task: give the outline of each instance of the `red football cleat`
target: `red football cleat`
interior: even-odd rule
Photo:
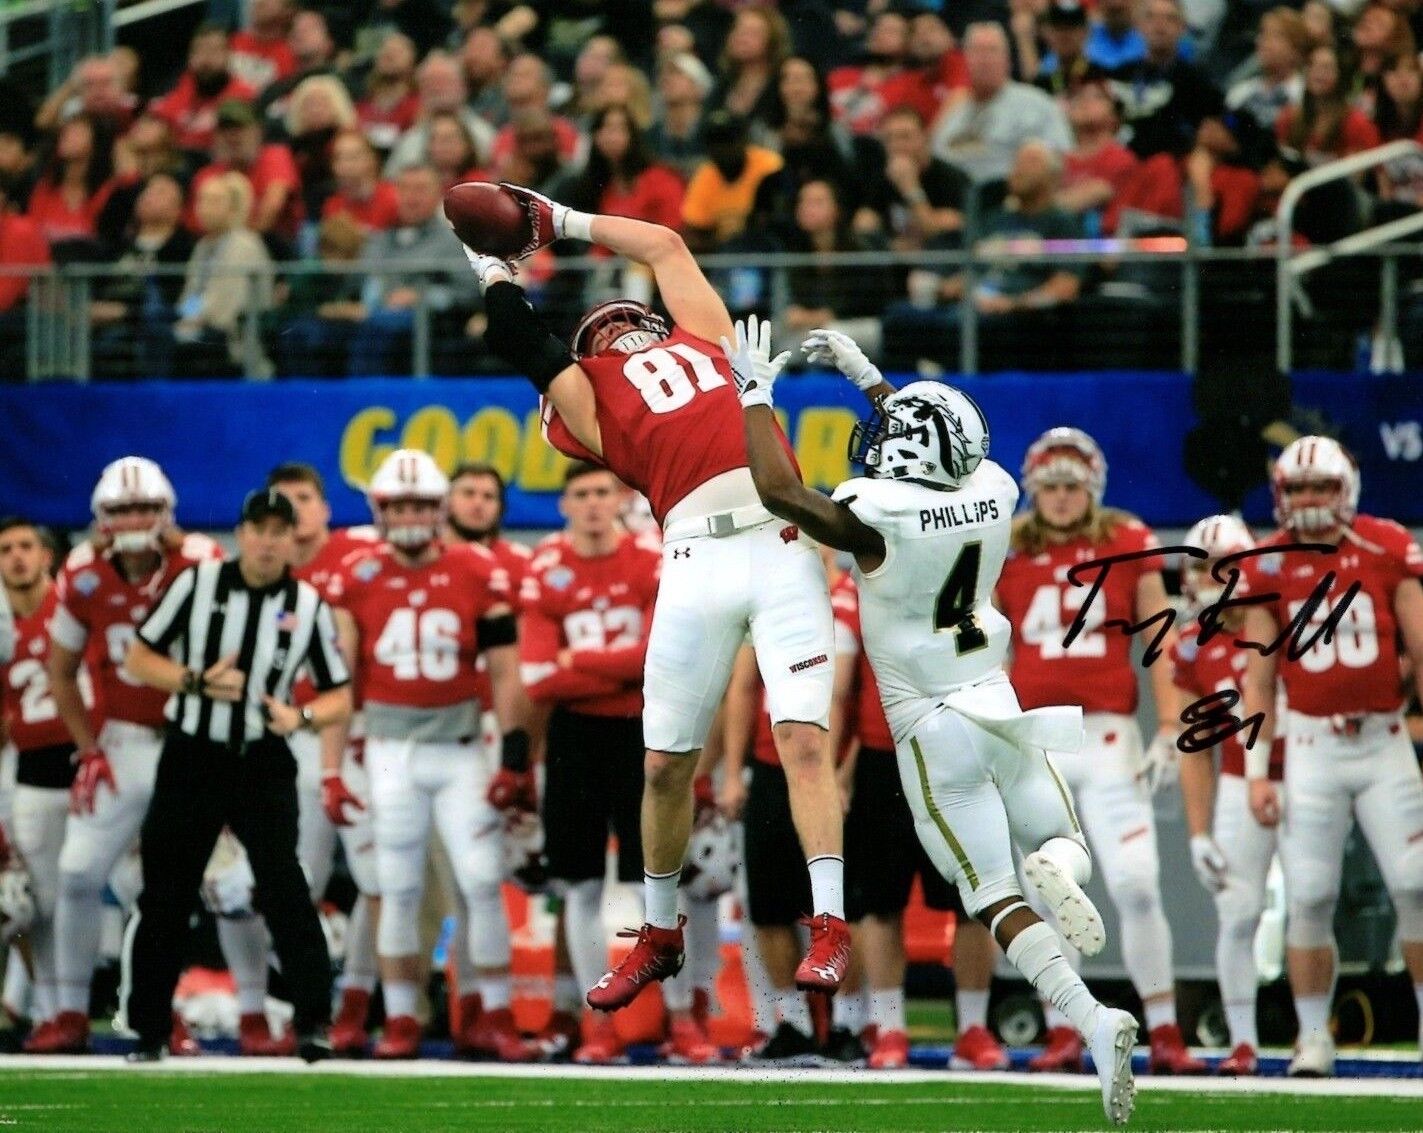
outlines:
[[[1258,1061],[1256,1049],[1248,1043],[1240,1043],[1217,1065],[1216,1074],[1223,1076],[1254,1076],[1258,1074]]]
[[[339,1007],[329,1032],[333,1053],[340,1055],[364,1055],[368,1041],[366,1026],[371,994],[363,989],[347,988],[342,991]]]
[[[584,1065],[604,1065],[625,1062],[624,1046],[616,1031],[611,1016],[605,1013],[597,1013],[589,1020],[587,1036],[573,1057],[573,1062]]]
[[[668,1038],[662,1045],[659,1052],[669,1063],[676,1065],[706,1065],[722,1061],[720,1051],[709,1039],[703,1028],[690,1016],[670,1019]]]
[[[586,995],[588,1006],[600,1011],[614,1011],[629,1004],[645,986],[677,974],[681,969],[685,959],[682,927],[686,921],[685,915],[679,915],[677,927],[673,929],[659,928],[646,923],[637,930],[622,930],[618,936],[636,939],[635,945],[617,967],[605,974]]]
[[[538,1057],[538,1050],[533,1044],[522,1038],[515,1026],[511,1010],[507,1007],[485,1012],[478,1015],[472,1026],[464,1029],[464,1044],[474,1054],[510,1063],[518,1063],[532,1061]]]
[[[798,967],[795,976],[796,987],[803,991],[818,991],[832,993],[837,990],[846,973],[850,956],[851,938],[848,926],[844,920],[825,913],[800,921],[811,929],[811,942],[807,954]]]
[[[60,1013],[54,1018],[42,1023],[27,1037],[22,1046],[23,1052],[31,1054],[80,1054],[88,1052],[89,1020],[84,1012],[66,1011]]]
[[[1206,1074],[1210,1070],[1206,1063],[1193,1057],[1187,1049],[1179,1025],[1172,1023],[1159,1026],[1151,1030],[1149,1037],[1150,1041],[1149,1073],[1168,1076],[1189,1076]]]
[[[469,1037],[473,1032],[483,1011],[482,998],[477,992],[459,996],[458,1005],[458,1029],[452,1028],[451,1034],[457,1055],[479,1055],[472,1044]]]
[[[261,1013],[250,1013],[241,1015],[239,1025],[239,1053],[243,1056],[270,1057],[285,1057],[295,1055],[295,1035],[288,1031],[279,1036],[272,1034],[266,1014]]]
[[[1010,1061],[1006,1052],[993,1035],[983,1025],[975,1025],[965,1030],[957,1039],[950,1060],[950,1068],[959,1070],[1000,1071],[1009,1069]]]
[[[909,1064],[909,1043],[907,1033],[901,1030],[889,1030],[877,1033],[873,1047],[868,1055],[867,1066],[872,1069],[903,1069]]]
[[[385,1060],[414,1059],[418,1056],[422,1030],[419,1020],[411,1016],[393,1016],[386,1019],[381,1039],[377,1043],[372,1053],[376,1059]]]
[[[699,987],[693,990],[691,1009],[691,1016],[704,1031],[711,1015],[711,993],[708,989]]]
[[[558,1061],[571,1057],[581,1044],[582,1038],[581,1028],[578,1019],[567,1011],[554,1011],[547,1022],[534,1041],[544,1059],[548,1061]]]
[[[1064,1026],[1049,1028],[1045,1049],[1029,1061],[1028,1070],[1035,1072],[1051,1072],[1084,1073],[1085,1069],[1083,1039],[1074,1028]]]
[[[196,1038],[192,1035],[182,1017],[175,1012],[172,1016],[172,1026],[168,1046],[168,1052],[171,1057],[196,1057],[202,1055],[202,1049]]]

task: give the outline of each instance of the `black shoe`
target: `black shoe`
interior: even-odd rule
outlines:
[[[166,1057],[166,1046],[162,1044],[150,1045],[140,1042],[141,1043],[125,1055],[125,1062],[129,1064],[143,1064],[160,1062]]]
[[[325,1030],[320,1030],[297,1037],[297,1055],[308,1064],[314,1063],[332,1058],[334,1053],[330,1040]]]
[[[781,1066],[786,1067],[816,1067],[824,1065],[824,1061],[817,1049],[814,1039],[791,1024],[783,1021],[766,1041],[749,1053],[744,1060],[749,1065]]]
[[[835,1027],[830,1030],[820,1052],[826,1061],[843,1065],[863,1065],[868,1055],[858,1036],[845,1027]]]

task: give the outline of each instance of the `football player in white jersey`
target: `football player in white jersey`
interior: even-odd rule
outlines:
[[[769,327],[752,318],[723,349],[731,360],[744,413],[750,469],[765,507],[822,543],[852,554],[861,603],[863,642],[881,691],[902,778],[921,842],[938,869],[958,886],[965,908],[990,929],[1015,967],[1080,1030],[1094,1055],[1107,1117],[1119,1125],[1129,1118],[1135,1098],[1130,1056],[1138,1028],[1133,1016],[1098,1003],[1065,959],[1056,935],[1024,902],[1013,861],[1013,842],[1026,854],[1024,870],[1056,914],[1068,940],[1091,955],[1104,945],[1103,922],[1080,886],[1090,877],[1090,858],[1066,788],[1048,760],[1045,749],[1074,750],[1083,739],[1080,708],[1048,708],[1023,713],[1002,667],[1011,628],[989,599],[1007,551],[1018,486],[1000,466],[987,460],[989,426],[969,397],[939,382],[918,381],[895,392],[850,338],[833,331],[813,331],[803,347],[811,362],[834,364],[868,396],[874,411],[852,436],[852,456],[870,475],[841,483],[831,499],[805,487],[777,438],[772,406],[772,386],[789,353],[771,359]]]

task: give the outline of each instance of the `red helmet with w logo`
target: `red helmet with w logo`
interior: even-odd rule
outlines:
[[[646,305],[631,299],[614,299],[594,306],[583,317],[573,335],[572,347],[575,357],[582,358],[610,352],[632,354],[669,337],[670,331],[666,322]]]

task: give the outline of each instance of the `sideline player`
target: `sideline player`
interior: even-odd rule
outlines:
[[[1113,565],[1087,612],[1080,637],[1065,645],[1068,632],[1090,588],[1069,583],[1067,573],[1075,564],[1157,547],[1155,535],[1135,517],[1102,505],[1108,467],[1098,444],[1079,428],[1055,428],[1044,433],[1028,449],[1022,469],[1022,485],[1032,507],[1013,521],[1011,549],[997,584],[996,603],[1012,625],[1011,681],[1022,703],[1031,708],[1065,701],[1083,706],[1086,741],[1078,752],[1053,754],[1053,762],[1071,788],[1120,921],[1122,961],[1143,1004],[1150,1045],[1150,1071],[1159,1074],[1204,1074],[1208,1066],[1189,1054],[1177,1022],[1171,931],[1163,908],[1151,787],[1176,769],[1176,695],[1164,657],[1149,669],[1160,728],[1156,740],[1144,751],[1135,715],[1139,692],[1128,636],[1102,627],[1105,619],[1130,619],[1134,624],[1171,613],[1158,559],[1142,558]],[[1046,1004],[1048,1045],[1028,1066],[1034,1070],[1082,1070],[1083,1047],[1068,1021]]]
[[[480,742],[481,710],[475,658],[485,654],[506,755],[527,753],[514,621],[505,573],[490,553],[476,546],[446,546],[441,540],[449,483],[428,453],[398,449],[383,462],[370,482],[369,497],[382,543],[349,555],[327,584],[345,654],[355,659],[367,737],[365,747],[381,904],[377,946],[388,1020],[374,1056],[385,1059],[414,1057],[418,1051],[419,916],[431,822],[437,827],[468,910],[469,948],[477,970],[481,1011],[461,1020],[456,1046],[507,1061],[527,1061],[534,1053],[515,1031],[510,1005],[510,935],[500,889],[504,875],[503,818],[486,794],[495,783],[495,755]],[[339,774],[341,737],[334,736],[323,746],[324,780]]]
[[[811,943],[795,977],[802,990],[835,991],[849,961],[850,937],[844,918],[841,816],[827,733],[832,681],[833,629],[824,570],[816,551],[763,507],[751,481],[730,369],[715,342],[732,331],[726,307],[674,230],[633,219],[576,212],[523,188],[505,186],[529,211],[534,235],[523,255],[561,237],[592,241],[651,269],[673,326],[636,301],[621,299],[598,305],[585,314],[569,346],[548,333],[501,259],[469,253],[484,290],[490,347],[529,377],[544,398],[545,436],[569,456],[601,464],[646,497],[664,532],[663,570],[644,677],[645,781],[642,808],[646,921],[629,956],[588,991],[588,1004],[603,1011],[625,1006],[645,986],[680,971],[685,955],[678,909],[678,884],[693,820],[693,782],[701,749],[748,627],[767,681],[768,697],[812,888]]]
[[[875,411],[854,434],[854,458],[870,475],[841,483],[831,499],[805,487],[777,440],[772,409],[772,386],[787,355],[770,358],[770,328],[754,319],[722,348],[731,356],[745,417],[748,452],[758,492],[773,511],[824,543],[852,554],[863,614],[864,640],[894,737],[900,772],[922,844],[942,873],[956,882],[966,909],[989,927],[1014,966],[1080,1030],[1094,1055],[1106,1114],[1117,1125],[1129,1119],[1136,1093],[1130,1062],[1138,1025],[1130,1014],[1098,1003],[1063,956],[1056,934],[1024,903],[1013,859],[1013,841],[1027,853],[1023,868],[1052,908],[1069,939],[1095,952],[1104,941],[1100,916],[1080,888],[1092,864],[1069,798],[1044,749],[1070,749],[1081,737],[1080,709],[1044,707],[1024,713],[1002,668],[1011,628],[989,600],[1007,551],[1017,487],[1000,466],[986,460],[989,427],[971,399],[946,385],[921,380],[895,392],[850,338],[836,332],[813,331],[805,347],[811,361],[833,364],[866,393]]]
[[[1253,941],[1265,907],[1267,877],[1276,849],[1276,832],[1255,822],[1249,810],[1244,747],[1238,732],[1221,740],[1219,778],[1214,774],[1213,749],[1181,753],[1180,781],[1193,865],[1201,884],[1212,896],[1217,912],[1216,970],[1232,1049],[1215,1070],[1223,1076],[1246,1076],[1258,1073],[1256,1008],[1258,983]],[[1244,610],[1230,608],[1220,618],[1223,631],[1202,642],[1202,623],[1194,619],[1183,627],[1171,653],[1173,678],[1183,712],[1200,699],[1225,693],[1240,696],[1248,653],[1236,644],[1244,623]],[[1182,570],[1182,591],[1197,613],[1219,601],[1225,589],[1209,572],[1222,557],[1249,550],[1256,545],[1247,527],[1235,516],[1216,514],[1193,525],[1184,542],[1207,553],[1207,559],[1185,558]],[[1278,782],[1283,775],[1284,743],[1276,739],[1269,764],[1269,779]]]
[[[1352,457],[1333,439],[1306,435],[1287,446],[1275,463],[1272,478],[1278,532],[1261,542],[1257,551],[1281,550],[1245,560],[1238,591],[1254,599],[1245,614],[1244,640],[1269,647],[1298,620],[1306,623],[1281,651],[1251,649],[1245,679],[1245,718],[1261,713],[1265,719],[1245,757],[1250,807],[1262,825],[1280,825],[1280,850],[1287,900],[1286,959],[1300,1028],[1290,1075],[1332,1076],[1336,1052],[1328,1025],[1337,967],[1334,917],[1340,886],[1344,843],[1355,818],[1376,858],[1395,909],[1402,954],[1423,1012],[1423,779],[1404,724],[1399,641],[1410,663],[1414,682],[1423,689],[1423,553],[1405,529],[1391,521],[1357,513],[1360,477]],[[1268,776],[1273,737],[1280,730],[1287,740],[1283,793]],[[1288,707],[1284,722],[1275,721],[1276,676],[1283,684]],[[1284,549],[1299,542],[1334,547],[1335,553]]]

